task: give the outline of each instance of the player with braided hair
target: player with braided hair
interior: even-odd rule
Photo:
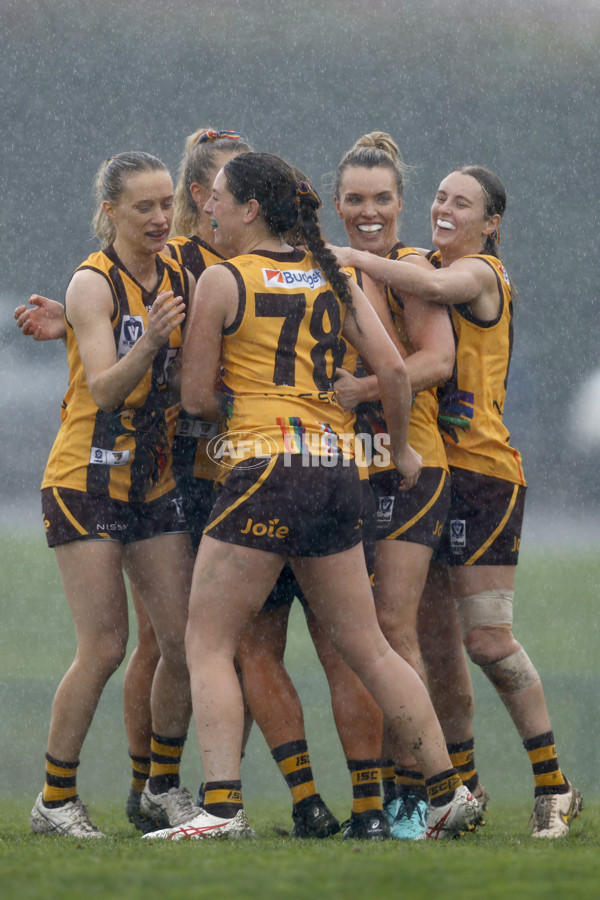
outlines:
[[[421,462],[406,440],[411,397],[405,364],[360,289],[342,274],[320,236],[314,191],[297,181],[294,169],[275,155],[247,153],[230,160],[218,174],[206,210],[214,222],[216,247],[230,260],[207,270],[199,281],[186,339],[182,376],[182,403],[191,414],[218,415],[224,397],[229,454],[235,462],[204,531],[194,571],[186,643],[197,734],[206,779],[204,809],[184,827],[153,833],[152,838],[201,839],[219,835],[241,837],[253,834],[243,810],[240,769],[244,706],[233,660],[245,624],[258,612],[288,558],[312,611],[331,635],[340,653],[357,673],[414,752],[425,774],[430,798],[429,837],[451,836],[472,826],[478,804],[461,782],[447,755],[444,738],[422,681],[388,644],[378,627],[361,542],[361,494],[358,475],[343,435],[347,416],[336,401],[333,381],[343,334],[377,374],[391,437],[391,452],[407,490],[417,482]],[[297,225],[306,250],[293,249],[285,241],[285,234]],[[220,392],[214,389],[220,371]]]

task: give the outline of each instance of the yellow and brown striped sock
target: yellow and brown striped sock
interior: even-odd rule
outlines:
[[[61,761],[46,753],[45,783],[42,794],[43,804],[49,808],[57,808],[63,806],[68,802],[76,800],[78,795],[76,781],[79,761],[73,762]]]
[[[167,792],[173,787],[177,788],[180,784],[179,772],[182,754],[187,735],[176,737],[165,737],[152,733],[151,739],[150,762],[150,769],[148,784],[151,793],[156,794]]]
[[[524,746],[528,754],[532,767],[535,783],[534,796],[565,793],[569,790],[569,785],[559,766],[553,732],[551,731],[523,741]]]
[[[381,759],[372,759],[370,760],[348,760],[347,765],[351,775],[353,795],[352,812],[358,814],[372,810],[383,810],[381,794]]]
[[[273,749],[271,753],[281,772],[291,793],[294,806],[317,793],[315,784],[306,739],[288,742]]]
[[[203,804],[203,809],[210,814],[223,818],[234,818],[237,812],[243,808],[241,785],[241,780],[206,782]]]
[[[456,769],[460,777],[462,782],[472,793],[478,785],[479,779],[478,773],[476,768],[474,752],[474,738],[469,739],[461,742],[447,744],[447,749],[452,763]]]
[[[438,808],[448,803],[453,799],[455,791],[461,786],[462,782],[455,768],[451,768],[429,778],[425,782],[430,803],[432,807]]]
[[[427,801],[428,795],[424,777],[422,772],[414,769],[407,769],[396,766],[395,773],[396,796],[400,797],[407,794],[416,794]]]
[[[139,757],[129,753],[132,765],[132,769],[131,790],[135,793],[141,794],[148,779],[150,772],[151,762],[150,757]]]

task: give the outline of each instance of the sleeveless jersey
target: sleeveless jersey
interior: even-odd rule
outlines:
[[[281,453],[352,456],[350,442],[347,438],[348,415],[337,402],[334,386],[335,369],[340,365],[342,354],[340,335],[346,311],[310,253],[297,249],[286,253],[258,251],[222,263],[236,278],[239,295],[237,314],[233,323],[225,329],[223,339],[221,388],[227,397],[227,426],[230,437],[235,434],[237,441],[234,463],[259,454],[253,435],[261,434],[263,456]]]
[[[357,377],[363,377],[367,373],[359,359],[356,349],[342,337],[340,341],[341,355],[341,367],[345,369]],[[358,453],[355,445],[354,454],[356,463],[361,481],[368,480],[369,471],[367,461],[368,455],[364,452],[367,448],[361,447]],[[354,410],[346,410],[346,424],[345,429],[347,433],[355,436],[360,432],[356,431],[357,418]],[[344,267],[343,269],[362,290],[363,286],[362,271],[353,267]]]
[[[181,410],[176,426],[176,435],[174,448],[175,462],[178,468],[191,472],[193,477],[214,481],[219,475],[218,467],[208,456],[207,449],[209,441],[217,435],[221,429],[217,423],[205,421]],[[166,249],[181,265],[189,270],[197,281],[207,267],[223,261],[224,257],[196,235],[190,237],[176,236],[167,241]]]
[[[41,487],[63,487],[130,502],[151,501],[173,489],[171,447],[176,419],[180,407],[178,394],[172,387],[170,374],[181,344],[181,329],[177,328],[156,355],[150,368],[118,409],[106,412],[98,408],[91,397],[73,329],[67,321],[67,351],[69,367],[69,385],[62,406],[61,417],[62,423],[50,454]],[[160,292],[170,290],[188,302],[189,284],[185,271],[170,256],[158,254],[156,260],[158,280],[156,288],[148,293],[128,272],[111,247],[91,255],[76,271],[89,269],[101,275],[109,285],[113,300],[112,322],[117,359],[123,358],[147,328],[148,310]]]
[[[437,425],[438,405],[436,387],[417,392],[414,397],[410,415],[408,440],[410,444],[422,457],[424,467],[441,467],[448,472],[448,465],[442,439]],[[389,285],[386,289],[386,298],[390,312],[401,342],[410,356],[415,351],[409,340],[405,322],[403,300]],[[387,433],[387,427],[383,414],[383,408],[379,400],[359,405],[357,417],[363,427],[374,435]],[[399,241],[387,255],[388,259],[399,260],[412,255],[422,255],[415,248],[406,247]],[[391,461],[387,464],[379,464],[370,467],[370,474],[388,470],[394,467]]]
[[[525,485],[520,452],[509,444],[510,435],[503,421],[507,382],[513,342],[512,291],[509,277],[500,260],[491,255],[473,254],[466,258],[481,259],[493,269],[496,276],[501,303],[498,317],[491,321],[481,321],[475,318],[466,303],[450,307],[451,318],[456,344],[456,361],[452,377],[438,392],[440,409],[439,422],[445,444],[449,466],[455,467]],[[440,256],[438,250],[429,256],[432,263],[440,268]]]
[[[187,268],[197,281],[208,266],[224,261],[224,257],[212,248],[198,236],[194,235],[190,237],[178,236],[172,238],[167,241],[165,252],[170,252],[172,257],[178,261],[181,266]]]

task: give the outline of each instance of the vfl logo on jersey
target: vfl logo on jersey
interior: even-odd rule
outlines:
[[[511,287],[511,284],[509,276],[505,268],[501,263],[499,267],[500,270],[504,279],[505,279],[507,286]]]
[[[326,285],[326,281],[321,269],[301,270],[292,269],[288,270],[270,269],[262,268],[265,286],[270,287],[275,287],[279,289],[296,289],[299,287],[307,288],[313,290],[317,289]]]
[[[126,355],[126,354],[142,335],[144,332],[144,322],[142,316],[125,316],[122,321],[121,326],[121,330],[119,339],[118,354],[119,359]]]
[[[208,422],[203,420],[180,416],[177,421],[175,433],[181,437],[210,440],[218,434],[218,423]]]
[[[450,544],[451,550],[458,551],[466,546],[466,524],[465,520],[459,520],[455,519],[450,521]]]
[[[377,522],[382,524],[391,522],[395,498],[394,496],[387,496],[379,498],[379,505],[377,513]]]
[[[95,447],[91,447],[90,460],[90,464],[96,464],[116,466],[124,466],[129,462],[130,452],[129,450],[118,452],[114,452]]]

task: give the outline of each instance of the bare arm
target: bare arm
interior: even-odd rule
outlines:
[[[386,330],[403,356],[408,372],[413,394],[443,383],[451,376],[455,355],[455,348],[451,325],[446,309],[436,304],[413,297],[403,295],[406,331],[413,352],[409,355],[401,342],[392,320],[388,305],[381,297],[369,291],[367,297],[384,323],[389,322]],[[336,387],[340,404],[346,409],[351,409],[359,403],[379,399],[379,387],[376,377],[356,378],[344,369],[338,369],[336,373]]]
[[[412,389],[414,393],[442,384],[451,376],[455,359],[455,343],[448,311],[443,306],[410,296],[404,296],[404,319],[408,337],[414,351],[405,361],[409,374]]]
[[[118,360],[111,320],[113,312],[113,302],[110,290],[104,278],[93,271],[83,270],[75,274],[67,291],[65,303],[66,313],[76,337],[89,388],[94,402],[103,410],[110,411],[120,406],[127,396],[139,383],[151,365],[159,349],[168,339],[170,334],[184,319],[184,306],[180,298],[174,298],[172,292],[164,292],[158,295],[150,310],[147,329],[125,356]]]
[[[183,351],[181,392],[183,408],[189,413],[213,421],[219,417],[222,397],[215,388],[219,372],[223,328],[233,320],[237,311],[238,299],[238,288],[234,277],[230,271],[220,266],[212,266],[205,270],[198,281],[187,327]]]
[[[391,452],[394,463],[404,477],[404,485],[407,489],[416,483],[421,469],[421,458],[408,444],[408,432],[412,395],[407,369],[401,356],[369,302],[356,284],[352,283],[351,288],[356,309],[356,317],[349,313],[346,317],[342,334],[356,349],[377,377],[391,443]]]
[[[450,306],[465,303],[470,304],[474,315],[484,321],[493,320],[498,314],[500,299],[495,274],[483,260],[471,258],[461,258],[448,266],[438,269],[430,265],[427,260],[414,256],[399,260],[387,259],[368,252],[346,248],[332,248],[343,265],[353,265],[361,269],[378,281],[391,286],[397,291],[415,296],[424,300]]]

